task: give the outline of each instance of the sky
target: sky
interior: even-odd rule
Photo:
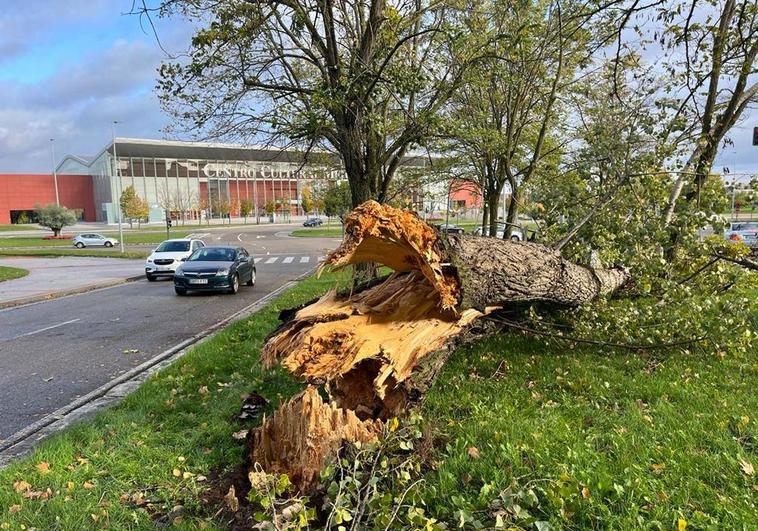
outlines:
[[[149,28],[143,29],[138,16],[128,14],[133,0],[30,0],[22,4],[19,0],[9,0],[18,8],[4,8],[0,13],[0,173],[46,173],[52,171],[51,137],[57,161],[67,154],[92,155],[101,150],[111,137],[111,124],[116,119],[116,136],[154,138],[165,138],[161,131],[168,121],[161,111],[153,89],[160,63],[168,58],[156,41],[155,36]],[[169,52],[176,53],[186,49],[191,35],[191,25],[180,20],[157,21],[162,46]]]
[[[169,120],[161,111],[153,89],[160,63],[168,58],[149,28],[143,28],[139,17],[129,14],[133,0],[27,0],[6,0],[0,14],[0,173],[48,173],[52,168],[51,137],[58,162],[65,154],[94,155],[111,139],[111,123],[117,119],[116,134],[123,137],[165,138],[161,130]],[[734,145],[723,148],[714,168],[716,172],[727,166],[734,173],[758,173],[758,146],[752,146],[752,127],[758,125],[758,112],[753,111],[730,135]],[[190,24],[178,19],[154,21],[164,49],[173,55],[186,50],[192,31]]]

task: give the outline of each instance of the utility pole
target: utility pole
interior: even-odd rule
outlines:
[[[54,146],[54,138],[50,138],[52,167],[53,174],[54,180],[54,187],[55,191],[56,205],[60,206],[58,185],[57,176],[55,155]]]
[[[113,156],[114,171],[112,175],[118,177],[118,194],[116,201],[118,216],[119,239],[120,247],[120,252],[124,254],[124,244],[122,224],[122,216],[120,200],[122,192],[123,194],[120,170],[117,159],[117,153],[115,131],[115,125],[120,122],[114,120],[112,123],[112,134]]]

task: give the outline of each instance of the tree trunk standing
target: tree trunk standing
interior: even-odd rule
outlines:
[[[488,220],[489,208],[487,203],[483,197],[482,204],[482,224],[481,226],[482,230],[481,235],[485,237],[488,233],[489,219]]]
[[[277,414],[252,432],[251,460],[272,471],[285,472],[301,481],[300,488],[307,490],[315,473],[345,441],[364,441],[379,434],[376,423],[401,414],[423,397],[453,348],[470,337],[481,318],[498,309],[541,300],[562,305],[577,305],[616,290],[630,278],[623,269],[592,270],[565,261],[558,252],[538,244],[478,238],[465,235],[443,235],[410,213],[370,201],[359,206],[346,219],[345,240],[320,267],[340,268],[365,262],[378,262],[396,271],[391,276],[339,294],[332,292],[301,308],[281,313],[284,323],[268,337],[263,350],[263,363],[270,367],[280,363],[287,371],[313,385],[324,385],[331,402],[327,405],[317,401],[313,387],[284,405]],[[303,411],[310,415],[304,422]]]
[[[510,203],[507,212],[505,230],[504,229],[503,239],[510,240],[513,233],[514,226],[518,224],[519,205],[521,200],[520,193],[520,187],[515,182],[511,182],[511,192]]]
[[[490,214],[489,221],[489,231],[488,235],[491,237],[497,237],[498,227],[498,222],[499,200],[499,194],[493,192],[488,198],[488,209]]]

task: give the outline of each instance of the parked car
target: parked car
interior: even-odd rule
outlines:
[[[439,230],[443,233],[456,234],[461,234],[465,232],[463,228],[456,225],[447,223],[448,224],[442,224],[438,226]]]
[[[311,218],[306,220],[303,224],[304,227],[316,227],[322,225],[323,221],[319,218]]]
[[[189,291],[195,290],[202,291],[225,291],[231,294],[237,293],[243,281],[247,286],[254,286],[256,279],[256,271],[254,260],[244,248],[233,246],[207,246],[197,250],[178,267],[174,274],[174,287],[177,295],[184,295]]]
[[[522,241],[525,239],[522,229],[513,226],[511,233],[510,239],[513,241]],[[505,224],[498,223],[496,237],[502,239],[504,235]],[[482,227],[480,226],[473,231],[473,235],[482,236],[483,232]]]
[[[119,240],[114,238],[106,237],[100,234],[90,233],[80,234],[74,237],[72,241],[74,246],[80,249],[87,247],[102,246],[109,248],[119,244]]]
[[[173,276],[175,271],[183,260],[187,259],[197,250],[205,246],[204,242],[199,239],[172,239],[163,241],[150,255],[146,260],[145,267],[145,274],[148,281],[153,281],[162,276]]]
[[[729,240],[742,242],[751,247],[758,247],[758,222],[752,221],[748,221],[746,222],[731,222],[729,227],[725,233],[725,238]]]

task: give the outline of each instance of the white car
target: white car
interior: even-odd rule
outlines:
[[[518,228],[514,227],[511,232],[511,237],[510,237],[512,241],[524,241],[524,236],[522,230]],[[504,235],[504,224],[498,222],[497,233],[496,237],[502,239]],[[481,236],[483,231],[481,225],[474,230],[473,235]]]
[[[184,238],[186,239],[172,239],[163,241],[150,255],[147,259],[145,265],[145,270],[146,278],[150,281],[154,281],[157,277],[168,276],[173,277],[174,273],[181,263],[185,260],[197,250],[205,246],[203,241],[196,239]]]
[[[100,234],[90,233],[78,234],[72,241],[72,244],[76,247],[80,249],[87,247],[102,246],[110,248],[119,243],[119,240],[114,238],[106,237]]]

